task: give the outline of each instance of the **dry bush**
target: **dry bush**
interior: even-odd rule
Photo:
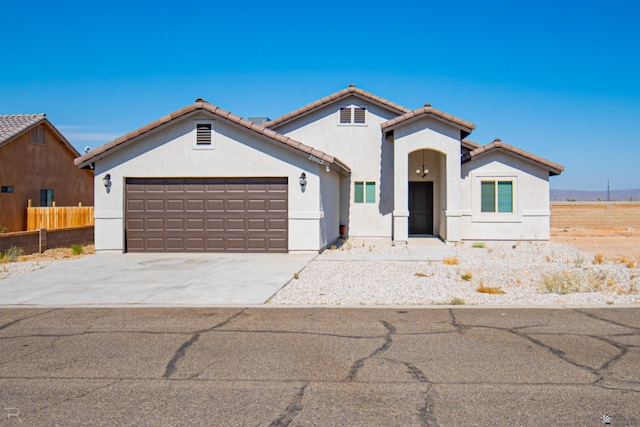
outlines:
[[[424,273],[418,272],[414,274],[416,275],[414,276],[419,277],[429,277],[429,275]]]
[[[465,305],[466,303],[466,301],[464,299],[457,297],[456,298],[452,298],[451,300],[439,302],[438,305]]]
[[[457,265],[459,264],[459,260],[458,258],[454,256],[455,257],[447,257],[443,259],[443,263],[446,265]]]
[[[506,292],[505,291],[498,287],[486,287],[483,281],[482,283],[482,280],[480,286],[475,290],[480,293],[499,295],[506,294]]]
[[[607,277],[606,273],[589,271],[583,272],[565,271],[549,274],[543,274],[542,278],[544,287],[547,293],[554,293],[564,295],[571,293],[584,292],[596,292],[604,290],[606,286],[610,283],[611,279]]]
[[[625,265],[626,267],[631,268],[636,268],[638,264],[636,260],[629,257],[624,256],[620,258],[620,263]]]
[[[605,258],[604,254],[599,253],[595,255],[594,258],[592,262],[595,265],[600,265],[605,263]]]
[[[465,281],[470,281],[472,278],[472,273],[469,269],[468,271],[461,275],[461,278]]]

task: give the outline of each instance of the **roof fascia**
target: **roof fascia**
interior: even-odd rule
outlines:
[[[387,127],[382,128],[385,133],[386,134],[395,130],[399,128],[419,120],[429,118],[434,120],[439,121],[452,127],[459,129],[461,132],[461,140],[467,137],[473,130],[459,124],[446,119],[434,114],[426,112],[412,117]]]
[[[559,168],[552,167],[549,163],[553,163],[545,160],[543,162],[532,159],[517,152],[513,151],[501,146],[495,146],[473,155],[468,153],[463,156],[462,155],[461,164],[468,163],[492,154],[503,153],[519,159],[538,167],[541,167],[549,171],[550,176],[560,175],[564,168],[558,164]]]

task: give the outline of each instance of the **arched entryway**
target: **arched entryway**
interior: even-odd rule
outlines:
[[[408,206],[409,210],[408,227],[408,236],[426,236],[441,235],[440,225],[441,211],[446,208],[446,180],[442,178],[446,176],[446,158],[444,154],[432,149],[420,149],[409,153],[408,158]]]

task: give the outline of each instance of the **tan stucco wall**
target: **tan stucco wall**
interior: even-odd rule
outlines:
[[[80,170],[74,164],[75,155],[47,125],[46,129],[45,144],[34,144],[29,142],[29,131],[0,146],[0,186],[14,186],[14,193],[0,193],[0,228],[6,227],[8,231],[21,231],[25,229],[25,211],[28,199],[32,200],[33,206],[40,206],[40,189],[54,189],[54,200],[57,206],[77,206],[80,202],[84,206],[93,206],[93,173],[89,170]]]

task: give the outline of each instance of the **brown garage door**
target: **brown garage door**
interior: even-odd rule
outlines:
[[[288,191],[287,178],[127,178],[126,183],[126,212],[125,225],[127,251],[135,252],[288,252]]]

